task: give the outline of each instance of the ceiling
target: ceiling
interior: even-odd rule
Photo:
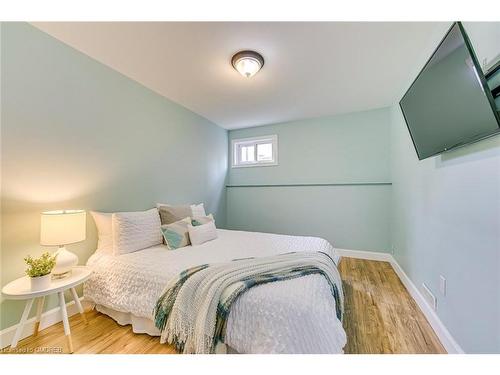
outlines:
[[[64,22],[60,23],[32,23],[36,27],[160,94],[225,128],[232,129],[364,110],[392,105],[396,102],[424,63],[451,23],[372,23],[338,22],[317,23],[305,22],[233,22],[229,23],[219,22]],[[264,56],[265,64],[261,72],[249,79],[243,77],[232,68],[230,61],[232,54],[243,49],[254,49]]]

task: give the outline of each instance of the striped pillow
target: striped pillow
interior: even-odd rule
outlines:
[[[180,248],[187,246],[191,244],[188,231],[188,227],[191,223],[191,217],[187,217],[171,224],[162,225],[161,230],[166,244],[168,249],[172,250]]]

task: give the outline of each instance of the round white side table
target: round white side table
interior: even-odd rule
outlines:
[[[64,278],[58,279],[53,279],[48,289],[33,291],[31,290],[30,281],[28,276],[22,277],[11,282],[2,288],[2,296],[7,299],[26,300],[26,305],[15,333],[11,344],[11,348],[16,348],[26,322],[34,302],[38,298],[35,324],[34,335],[38,335],[40,320],[43,310],[45,297],[52,294],[57,294],[65,333],[67,340],[69,352],[73,354],[73,347],[65,300],[63,292],[69,289],[75,302],[77,308],[85,323],[87,323],[81,303],[76,292],[75,287],[81,284],[89,278],[92,272],[90,268],[83,266],[77,266],[72,269],[71,275]]]

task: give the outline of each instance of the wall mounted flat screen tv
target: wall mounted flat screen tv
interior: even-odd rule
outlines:
[[[419,159],[421,160],[484,138],[500,133],[500,114],[497,108],[492,94],[463,26],[460,22],[455,22],[424,67],[401,100],[400,105],[416,150]]]

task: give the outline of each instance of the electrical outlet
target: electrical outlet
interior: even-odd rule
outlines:
[[[439,285],[440,287],[440,291],[443,296],[446,296],[446,278],[442,275],[440,275],[440,281]]]
[[[391,254],[394,255],[395,253],[395,247],[393,244],[391,247]]]

